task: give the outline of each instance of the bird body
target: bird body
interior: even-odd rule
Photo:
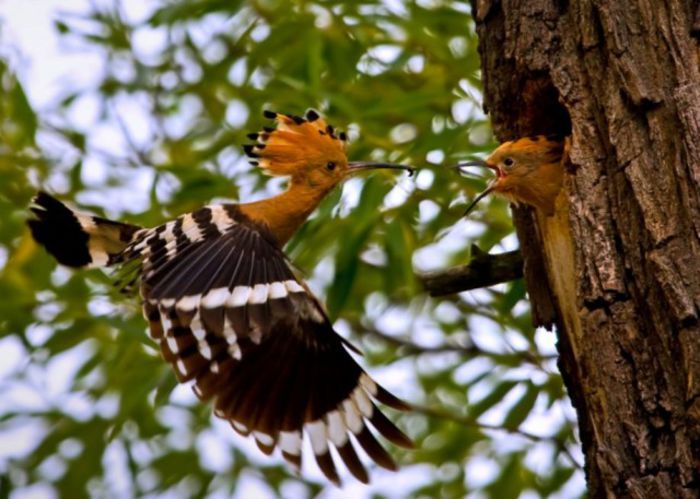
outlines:
[[[266,112],[278,125],[249,136],[258,142],[245,148],[256,164],[270,174],[290,177],[289,190],[275,197],[250,203],[209,205],[153,228],[142,228],[76,212],[44,192],[36,196],[32,210],[36,217],[28,222],[33,235],[61,263],[74,267],[119,266],[124,286],[138,284],[149,331],[180,382],[192,381],[195,393],[202,401],[213,401],[215,415],[227,420],[239,434],[253,435],[259,448],[268,455],[279,447],[285,460],[299,468],[303,435],[307,434],[319,467],[332,482],[340,481],[330,450],[334,446],[352,474],[365,483],[369,479],[350,439],[350,433],[374,462],[388,469],[397,468],[392,458],[376,440],[367,423],[395,444],[411,448],[411,441],[374,405],[374,400],[404,410],[409,407],[372,380],[348,353],[349,343],[337,335],[320,302],[291,268],[281,248],[322,200],[340,182],[357,171],[373,168],[409,168],[383,163],[347,162],[343,138],[311,110],[305,118]]]

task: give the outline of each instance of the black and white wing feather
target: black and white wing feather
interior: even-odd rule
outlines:
[[[401,446],[412,447],[410,440],[387,419],[373,403],[373,399],[399,409],[407,409],[406,405],[373,381],[352,358],[315,297],[294,275],[283,254],[267,230],[246,218],[234,204],[206,207],[155,228],[139,232],[123,254],[125,261],[137,259],[141,265],[140,277],[144,311],[152,337],[159,342],[163,357],[172,364],[180,382],[194,380],[194,391],[201,400],[213,400],[215,415],[230,421],[238,433],[253,435],[260,449],[269,454],[278,446],[287,461],[299,468],[303,434],[307,434],[319,466],[330,481],[340,482],[329,448],[335,447],[348,468],[360,481],[368,482],[368,475],[353,446],[353,438],[378,465],[395,470],[395,463],[368,429],[368,421],[383,436]]]

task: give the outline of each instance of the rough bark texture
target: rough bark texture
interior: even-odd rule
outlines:
[[[700,145],[700,54],[698,43],[700,8],[695,0],[472,0],[480,43],[485,89],[485,102],[499,140],[537,133],[572,133],[572,144],[565,185],[555,216],[548,219],[528,209],[514,211],[525,262],[525,275],[537,325],[555,326],[559,337],[560,367],[579,418],[590,497],[698,497],[700,486]]]

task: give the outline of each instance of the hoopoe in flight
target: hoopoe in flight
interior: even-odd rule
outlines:
[[[551,216],[555,210],[555,201],[562,185],[564,169],[561,163],[566,151],[566,142],[559,137],[539,135],[502,143],[486,160],[474,160],[458,164],[455,168],[460,169],[464,167],[477,166],[489,168],[495,171],[496,176],[488,185],[486,189],[475,198],[465,211],[465,216],[474,208],[479,201],[492,192],[506,198],[515,204],[524,203],[540,209],[546,216]]]
[[[38,193],[31,208],[36,217],[28,221],[33,236],[62,264],[73,267],[117,266],[134,269],[151,335],[181,382],[194,381],[193,390],[202,401],[213,401],[215,415],[228,421],[238,433],[253,436],[259,448],[268,455],[279,447],[284,458],[299,470],[303,437],[307,433],[317,462],[327,479],[341,484],[330,449],[333,445],[349,470],[358,480],[368,483],[369,477],[350,439],[351,434],[374,462],[393,471],[396,463],[368,429],[368,421],[385,439],[409,449],[413,443],[375,406],[374,400],[403,411],[409,407],[372,380],[347,352],[355,349],[336,333],[320,302],[292,270],[281,248],[329,192],[346,178],[358,172],[376,168],[412,169],[402,165],[366,162],[349,162],[345,151],[345,134],[338,133],[312,110],[304,118],[265,111],[265,117],[276,120],[277,126],[247,136],[257,143],[243,147],[254,163],[268,174],[289,177],[289,189],[275,197],[251,203],[210,205],[150,229],[75,212],[45,192]]]

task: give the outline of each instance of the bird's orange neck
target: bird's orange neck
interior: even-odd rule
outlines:
[[[252,220],[267,226],[275,237],[280,246],[284,245],[315,209],[325,196],[331,191],[333,186],[322,188],[304,182],[292,180],[286,191],[274,197],[254,202],[241,204],[239,209]]]

